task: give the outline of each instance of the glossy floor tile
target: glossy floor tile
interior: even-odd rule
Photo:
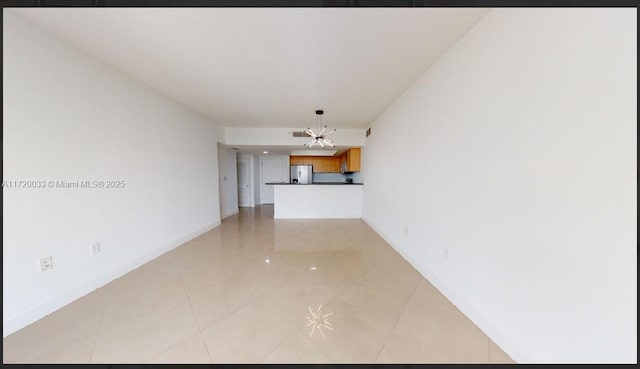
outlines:
[[[220,226],[190,241],[15,333],[3,339],[3,363],[514,363],[505,353],[361,220],[273,220],[273,205],[253,208],[242,208],[238,214],[224,220]]]

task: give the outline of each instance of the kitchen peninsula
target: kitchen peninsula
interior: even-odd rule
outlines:
[[[265,183],[274,187],[274,219],[361,218],[362,210],[362,195],[363,187],[359,180],[361,148],[348,148],[339,155],[330,156],[296,155],[290,156],[291,174],[289,183]]]
[[[327,183],[294,184],[284,183],[267,183],[274,186],[274,219],[280,219],[342,218],[361,218],[362,210],[362,183],[327,182]]]

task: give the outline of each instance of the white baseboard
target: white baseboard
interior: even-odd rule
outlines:
[[[3,338],[48,315],[99,288],[131,271],[177,247],[220,225],[220,220],[200,229],[190,233],[166,245],[136,259],[112,271],[107,274],[81,286],[73,289],[58,297],[43,303],[34,308],[8,320],[3,320]]]
[[[521,343],[498,327],[489,319],[464,298],[458,292],[416,260],[396,246],[389,236],[373,225],[370,221],[363,217],[362,220],[392,247],[441,293],[479,328],[506,353],[515,361],[520,364],[525,363],[537,363],[535,356]]]
[[[227,212],[223,214],[221,214],[221,219],[225,219],[231,216],[239,213],[239,208],[234,208],[236,209]]]

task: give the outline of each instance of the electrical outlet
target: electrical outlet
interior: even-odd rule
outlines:
[[[95,243],[91,245],[91,249],[90,249],[92,257],[100,253],[101,249],[100,250],[100,245],[99,243]]]
[[[408,227],[404,227],[403,230],[405,235],[408,235],[408,230],[409,232]]]
[[[40,262],[41,271],[43,271],[48,270],[53,268],[52,259],[51,255],[50,257],[46,257],[41,259]]]

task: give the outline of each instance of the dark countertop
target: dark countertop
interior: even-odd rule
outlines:
[[[289,183],[266,183],[264,184],[271,185],[363,185],[363,183],[356,183],[336,182],[316,182],[312,183],[306,184],[295,183],[297,184]]]

